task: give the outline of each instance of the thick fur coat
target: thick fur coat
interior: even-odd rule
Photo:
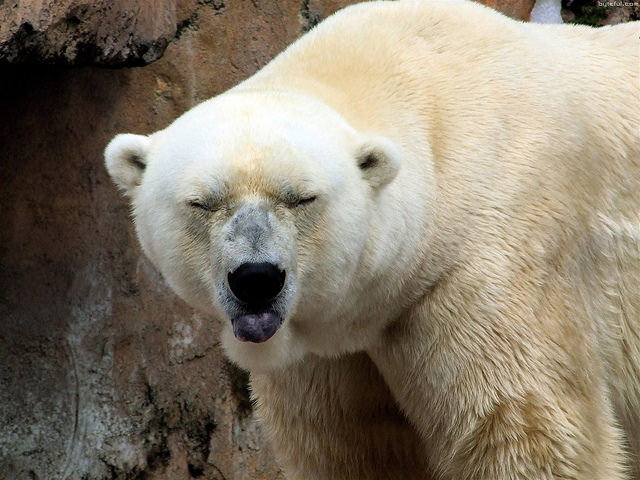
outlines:
[[[323,22],[244,83],[188,112],[168,128],[150,136],[120,135],[106,149],[107,168],[132,201],[138,236],[147,254],[182,298],[224,324],[223,343],[229,357],[250,371],[258,416],[265,422],[288,478],[299,480],[459,479],[640,479],[640,159],[639,24],[600,28],[518,23],[478,4],[463,2],[398,1],[369,3],[347,8]],[[272,269],[260,277],[277,293],[257,300],[234,284],[246,265]]]

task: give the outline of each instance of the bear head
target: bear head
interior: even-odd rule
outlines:
[[[118,134],[105,149],[106,170],[130,199],[137,235],[144,251],[175,292],[201,312],[223,320],[222,343],[229,357],[244,367],[256,371],[281,367],[310,353],[332,355],[364,347],[366,334],[348,323],[368,314],[360,296],[367,269],[372,282],[376,263],[363,253],[381,246],[372,244],[377,196],[400,170],[400,150],[386,137],[363,133],[351,127],[342,116],[322,102],[292,93],[229,93],[194,107],[165,129],[149,135]]]

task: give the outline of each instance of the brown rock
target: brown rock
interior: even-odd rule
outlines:
[[[37,63],[75,65],[90,64],[112,66],[126,64],[146,64],[159,58],[175,35],[177,27],[176,0],[159,0],[152,2],[142,2],[135,0],[61,0],[56,2],[39,0],[19,1],[0,2],[0,60],[4,63]]]
[[[197,7],[203,5],[219,12],[226,8],[225,0],[160,0],[152,2],[141,2],[137,0],[64,0],[53,2],[34,0],[19,2],[14,0],[9,2],[0,2],[0,64],[25,64],[96,65],[107,66],[142,65],[152,62],[161,57],[170,41],[184,29],[197,22]],[[345,5],[339,0],[301,0],[298,10],[303,32],[311,28],[328,14]],[[480,0],[485,4],[497,9],[514,18],[527,20],[534,0]]]
[[[616,24],[632,21],[636,21],[640,19],[640,5],[636,2],[623,2],[619,0],[611,1],[613,5],[605,10],[606,12],[605,17],[603,20],[595,22],[595,26],[615,25]]]
[[[495,9],[514,19],[528,21],[535,2],[535,0],[474,0],[485,5]]]

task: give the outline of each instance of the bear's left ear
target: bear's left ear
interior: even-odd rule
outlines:
[[[147,156],[151,141],[149,137],[141,135],[129,134],[120,134],[115,136],[107,146],[104,153],[106,167],[109,174],[117,185],[124,190],[128,196],[132,196],[137,186],[140,185],[147,162]]]
[[[355,155],[358,166],[362,174],[364,179],[368,181],[373,188],[378,189],[390,183],[396,176],[400,168],[401,162],[399,149],[393,142],[384,137],[377,136],[373,136],[365,139],[359,146]]]

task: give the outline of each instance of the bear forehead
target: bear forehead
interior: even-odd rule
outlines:
[[[352,142],[356,132],[339,114],[326,105],[313,99],[294,94],[286,94],[279,92],[243,92],[223,95],[204,102],[181,116],[163,131],[162,138],[183,148],[191,149],[200,146],[222,150],[228,155],[233,152],[240,152],[243,148],[248,151],[237,158],[242,158],[255,152],[267,152],[271,149],[280,150],[288,150],[291,154],[295,150],[305,151],[346,146]],[[226,157],[232,160],[235,155]]]
[[[238,110],[226,108],[207,108],[192,115],[185,115],[158,135],[153,144],[151,166],[153,183],[160,188],[172,188],[185,195],[213,192],[229,195],[240,195],[260,193],[270,196],[281,196],[284,192],[311,193],[340,185],[345,174],[345,163],[350,163],[349,132],[340,132],[342,125],[337,125],[337,132],[331,132],[331,125],[323,125],[292,115],[286,109],[278,110],[268,103],[250,107],[241,103]]]
[[[196,145],[188,145],[183,148],[172,146],[161,148],[163,158],[150,173],[150,186],[162,195],[169,194],[179,201],[206,199],[231,202],[248,197],[259,197],[283,200],[303,196],[312,196],[335,191],[343,184],[344,173],[336,161],[333,152],[323,152],[307,143],[304,149],[296,148],[289,143],[277,139],[273,135],[263,141],[258,141],[245,130],[242,137],[238,136],[233,141],[204,139]]]
[[[230,102],[222,102],[221,106],[213,103],[207,108],[197,108],[181,117],[159,134],[154,146],[154,154],[187,163],[203,161],[209,162],[214,159],[247,168],[268,159],[281,158],[291,162],[320,157],[326,152],[337,153],[350,143],[350,133],[341,122],[330,119],[317,118],[312,112],[307,115],[300,114],[299,109],[288,111],[289,104],[275,105],[271,101],[249,106],[241,102],[237,108],[231,108]]]
[[[184,169],[177,183],[177,192],[179,196],[192,197],[201,197],[211,195],[232,199],[250,196],[281,198],[288,195],[316,194],[328,187],[329,183],[325,174],[321,171],[306,168],[305,162],[291,162],[284,159],[279,155],[270,155],[271,152],[247,150],[239,150],[230,157],[222,156],[222,160],[216,158],[195,162]]]

